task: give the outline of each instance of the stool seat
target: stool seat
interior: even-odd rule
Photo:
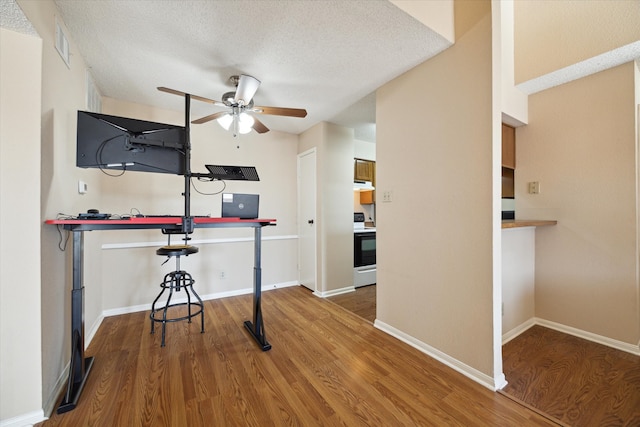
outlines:
[[[187,256],[191,254],[194,254],[198,252],[198,248],[194,246],[181,244],[183,245],[167,245],[157,249],[155,254],[162,256],[167,256],[171,257],[178,256]]]

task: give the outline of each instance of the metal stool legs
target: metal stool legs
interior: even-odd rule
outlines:
[[[151,323],[151,334],[155,334],[155,322],[162,323],[162,333],[161,346],[165,347],[166,323],[173,322],[187,320],[190,324],[193,317],[200,315],[201,321],[201,333],[204,333],[204,325],[203,302],[192,286],[195,281],[188,272],[180,269],[179,260],[179,256],[176,256],[176,270],[165,274],[163,281],[159,284],[162,289],[153,302],[150,315]],[[177,303],[171,303],[174,291],[178,292],[183,288],[187,298],[187,302]],[[172,317],[168,314],[169,310],[181,306],[187,306],[187,314],[182,316]],[[156,308],[156,304],[158,301],[168,289],[168,297],[166,302],[163,306]],[[198,301],[192,302],[192,295]]]

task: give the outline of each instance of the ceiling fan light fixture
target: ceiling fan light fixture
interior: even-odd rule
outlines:
[[[249,114],[243,112],[239,114],[238,119],[238,130],[240,134],[246,134],[250,132],[255,121],[253,117]]]
[[[226,130],[228,131],[233,121],[233,116],[230,114],[225,114],[217,119],[218,123]]]
[[[261,82],[253,76],[245,75],[240,75],[238,80],[238,84],[236,89],[235,98],[236,103],[247,106],[252,100]]]

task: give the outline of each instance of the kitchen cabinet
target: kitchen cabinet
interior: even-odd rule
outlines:
[[[360,198],[360,204],[363,205],[368,204],[372,204],[375,202],[374,195],[374,191],[372,190],[362,190],[359,192]]]
[[[502,167],[502,198],[515,198],[515,190],[514,171],[513,169]]]
[[[515,128],[504,124],[502,124],[502,166],[506,168],[515,169],[516,165],[515,158]]]
[[[375,162],[367,160],[355,158],[354,161],[354,181],[364,181],[375,182]]]
[[[513,198],[515,195],[514,175],[515,165],[515,128],[504,124],[502,124],[502,198]]]

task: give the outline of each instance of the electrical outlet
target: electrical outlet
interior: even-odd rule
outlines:
[[[221,271],[220,274],[220,279],[225,279],[226,277],[226,273],[223,271]]]
[[[393,196],[393,192],[391,191],[383,191],[382,198],[382,202],[383,202],[387,203],[392,202]]]
[[[86,194],[88,190],[88,186],[87,185],[84,181],[80,180],[79,182],[78,180],[78,193],[81,194]]]

